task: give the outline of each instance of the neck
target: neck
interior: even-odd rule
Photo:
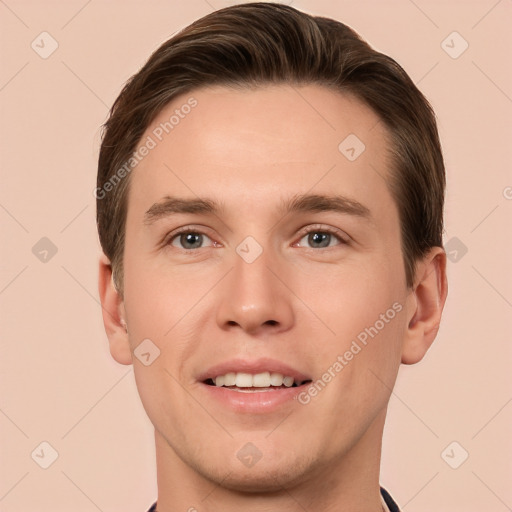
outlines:
[[[230,488],[219,478],[217,482],[209,479],[180,459],[164,437],[155,429],[158,491],[157,512],[174,512],[178,510],[193,512],[238,512],[242,509],[246,512],[262,512],[270,510],[278,510],[284,512],[302,512],[306,510],[321,510],[325,512],[382,512],[379,481],[380,459],[385,409],[374,421],[353,447],[344,455],[306,470],[298,481],[284,484],[281,490],[245,492]]]

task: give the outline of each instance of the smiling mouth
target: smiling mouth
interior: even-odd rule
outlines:
[[[294,388],[306,385],[312,382],[311,380],[304,380],[296,381],[293,377],[284,375],[276,372],[264,372],[256,374],[241,372],[230,372],[230,373],[207,379],[203,381],[206,385],[228,389],[233,391],[247,393],[277,391],[281,389]]]

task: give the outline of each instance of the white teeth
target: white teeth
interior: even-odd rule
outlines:
[[[224,385],[227,386],[234,386],[236,382],[236,374],[233,372],[225,374],[224,377]]]
[[[293,377],[287,377],[289,376],[285,377],[284,376],[283,383],[286,387],[290,387],[292,386],[294,381]]]
[[[252,377],[253,387],[269,387],[271,383],[270,377],[270,373],[269,372],[265,372],[263,373],[257,374]]]
[[[253,385],[253,378],[251,374],[245,373],[237,373],[236,376],[236,380],[235,385],[238,387],[252,387]]]
[[[286,387],[291,387],[294,382],[294,378],[290,376],[285,376],[279,373],[262,372],[254,375],[249,373],[239,372],[237,373],[231,372],[224,375],[218,376],[212,379],[216,386],[235,386],[240,388],[259,387],[257,388],[279,387],[283,385]]]
[[[270,384],[273,386],[281,386],[283,383],[284,376],[281,374],[277,373],[273,373],[271,374],[270,375]]]

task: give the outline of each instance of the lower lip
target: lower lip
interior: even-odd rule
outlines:
[[[260,413],[268,413],[276,410],[285,404],[297,402],[296,398],[298,394],[306,388],[306,384],[298,387],[282,388],[278,388],[267,391],[263,391],[245,392],[232,390],[221,386],[214,386],[203,383],[199,383],[208,395],[225,406],[237,412]]]

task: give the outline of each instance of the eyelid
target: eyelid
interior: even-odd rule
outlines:
[[[321,224],[308,224],[299,230],[296,240],[291,246],[296,246],[301,239],[306,235],[312,232],[322,232],[330,234],[336,237],[339,241],[341,245],[348,245],[350,242],[350,237],[343,231],[337,228]],[[164,238],[161,245],[165,247],[170,246],[175,247],[173,248],[187,252],[197,251],[199,249],[184,249],[177,247],[171,246],[172,241],[178,237],[181,233],[196,233],[208,237],[213,242],[211,246],[218,247],[220,244],[205,232],[209,230],[205,226],[187,225],[178,228],[167,234]],[[318,251],[318,248],[305,248]],[[328,248],[320,248],[324,250]]]
[[[341,244],[349,245],[351,239],[348,234],[343,231],[339,229],[334,227],[321,224],[314,224],[312,225],[308,225],[302,228],[299,233],[297,243],[296,241],[293,245],[297,244],[304,236],[312,232],[324,232],[333,235],[338,238]],[[308,249],[313,249],[312,247]],[[318,250],[317,248],[313,250]]]
[[[213,242],[212,245],[219,244],[219,242],[217,242],[207,233],[208,229],[203,226],[188,225],[180,227],[165,235],[162,241],[161,246],[165,247],[169,246],[173,247],[178,250],[181,250],[187,252],[197,251],[197,249],[184,249],[179,247],[175,247],[171,245],[173,240],[183,233],[193,233],[200,234],[209,238]]]

